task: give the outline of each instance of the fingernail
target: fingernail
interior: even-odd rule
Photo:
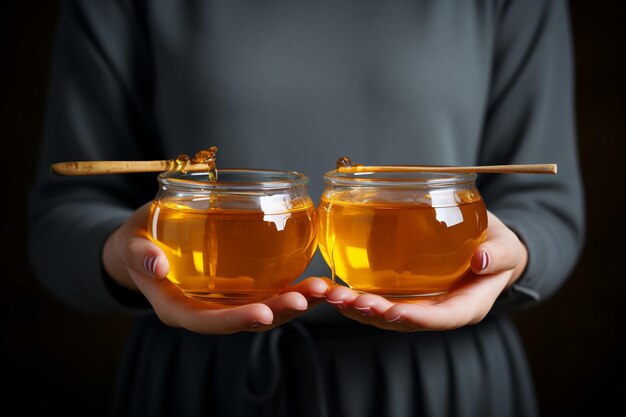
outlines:
[[[359,311],[360,311],[361,315],[367,317],[371,317],[373,314],[371,307],[368,306],[364,307],[358,307],[354,306],[355,309]]]
[[[335,306],[337,309],[341,310],[345,308],[346,306],[346,305],[343,301],[339,300],[340,301],[329,300],[327,299],[326,301],[331,304]]]
[[[389,320],[386,320],[387,323],[403,323],[404,321],[401,316],[398,316],[394,318]]]
[[[147,273],[154,277],[156,276],[156,269],[158,258],[158,256],[154,256],[150,257],[146,257],[143,264],[145,269]]]
[[[253,322],[252,320],[248,326],[251,328],[257,328],[263,326],[267,326],[272,324],[272,322],[263,322],[259,320],[254,320]]]
[[[482,261],[481,270],[485,270],[489,265],[490,260],[489,257],[488,253],[484,251],[481,252],[482,256]]]

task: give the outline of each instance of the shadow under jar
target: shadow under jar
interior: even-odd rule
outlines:
[[[447,293],[453,284],[468,271],[473,251],[486,239],[487,213],[481,196],[476,187],[476,174],[405,172],[367,172],[345,173],[330,171],[324,175],[325,188],[318,209],[318,243],[322,254],[333,274],[354,290],[376,294],[392,299],[431,297]]]
[[[316,249],[315,208],[306,189],[309,178],[298,172],[244,169],[220,169],[218,182],[210,182],[206,172],[183,173],[177,172],[164,172],[157,177],[160,187],[150,209],[147,226],[148,236],[164,251],[170,266],[167,278],[190,298],[211,302],[220,308],[263,301],[277,294],[300,276],[308,265]]]

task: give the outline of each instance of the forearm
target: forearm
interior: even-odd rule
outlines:
[[[574,111],[574,94],[572,49],[566,1],[551,0],[539,2],[512,1],[502,12],[494,48],[494,67],[489,109],[482,137],[480,164],[513,163],[555,163],[559,166],[557,175],[496,175],[479,177],[479,187],[488,207],[504,224],[515,232],[528,250],[528,262],[523,272],[498,301],[496,308],[518,308],[550,297],[566,280],[578,259],[584,238],[584,210],[583,189],[578,161]]]
[[[527,266],[522,273],[500,298],[496,304],[496,309],[517,309],[544,301],[552,296],[564,283],[576,264],[584,239],[584,230],[581,225],[583,220],[570,221],[553,213],[536,214],[531,217],[521,209],[501,209],[498,215],[520,238],[529,249]]]
[[[131,312],[136,310],[139,306],[123,305],[112,292],[108,282],[109,278],[104,270],[102,262],[102,252],[105,240],[129,215],[129,210],[103,203],[66,203],[57,205],[53,202],[47,205],[46,210],[38,210],[33,214],[30,229],[30,254],[31,264],[38,280],[46,289],[62,301],[78,309],[94,312]]]

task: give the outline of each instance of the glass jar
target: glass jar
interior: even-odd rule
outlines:
[[[376,294],[389,298],[431,297],[448,292],[453,284],[468,271],[473,251],[486,239],[487,215],[484,203],[475,183],[476,174],[409,172],[347,172],[329,171],[324,176],[325,187],[318,209],[318,244],[324,258],[331,269],[333,279],[337,277],[354,290]]]
[[[308,177],[298,172],[245,169],[220,169],[218,182],[209,182],[207,171],[182,174],[178,172],[164,172],[157,177],[160,187],[150,209],[147,225],[148,236],[164,251],[170,266],[167,278],[190,298],[208,301],[220,306],[233,306],[262,301],[278,293],[299,277],[308,265],[317,247],[316,240],[315,208],[307,192]]]

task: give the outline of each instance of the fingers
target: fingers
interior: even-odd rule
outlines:
[[[288,287],[285,291],[286,292],[296,291],[302,294],[307,298],[321,298],[325,297],[332,285],[330,279],[323,277],[309,277],[292,286]]]
[[[384,316],[386,322],[405,326],[423,330],[447,330],[454,329],[469,324],[473,321],[473,311],[470,315],[470,310],[461,308],[460,304],[456,304],[456,307],[450,304],[442,304],[436,305],[415,303],[411,304],[407,303],[398,303],[388,310]]]
[[[252,331],[264,328],[268,329],[273,327],[274,315],[270,307],[262,303],[258,303],[229,308],[219,308],[206,302],[191,299],[183,294],[179,289],[166,279],[160,281],[146,275],[133,272],[135,283],[153,307],[156,314],[163,323],[172,327],[181,327],[196,333],[207,334],[230,334],[245,330]]]
[[[336,308],[344,316],[363,324],[370,325],[384,329],[405,331],[404,327],[386,321],[385,316],[386,311],[394,305],[394,303],[382,297],[372,294],[361,294],[347,287],[337,285],[328,292],[327,301]]]
[[[298,311],[305,311],[308,307],[308,302],[306,298],[301,294],[297,292],[289,292],[271,298],[264,302],[273,312]]]
[[[494,296],[482,294],[477,297],[468,293],[464,293],[441,300],[427,299],[395,302],[370,294],[357,295],[351,303],[346,299],[337,307],[341,314],[358,322],[383,329],[401,331],[449,330],[477,323],[485,317],[497,296],[497,291],[493,291]],[[483,298],[488,298],[487,302]]]
[[[229,334],[241,331],[265,331],[282,324],[306,312],[309,304],[305,296],[298,292],[290,292],[272,297],[264,302],[232,307],[192,299],[184,295],[177,287],[167,280],[157,280],[147,275],[143,272],[132,272],[134,280],[140,290],[146,297],[162,322],[173,327],[182,327],[193,332],[207,334]]]
[[[327,302],[334,306],[337,310],[341,311],[352,305],[352,304],[359,294],[353,290],[349,288],[342,285],[337,285],[328,291],[327,296]]]
[[[420,300],[415,302],[397,303],[385,312],[385,318],[386,322],[401,323],[410,328],[426,330],[450,330],[480,322],[490,311],[495,301],[507,283],[512,272],[510,270],[501,273],[487,276],[480,276],[472,275],[468,276],[465,283],[440,298]]]
[[[464,278],[463,282],[448,293],[439,297],[407,300],[390,300],[374,294],[362,294],[343,286],[336,286],[328,292],[327,301],[336,307],[341,314],[358,322],[383,329],[401,331],[446,330],[455,329],[466,325],[478,323],[486,316],[511,276],[512,271],[508,270],[501,273],[487,276],[479,276],[470,274]]]
[[[372,294],[361,294],[345,286],[337,285],[328,292],[326,301],[333,305],[344,314],[357,314],[362,317],[371,317],[383,314],[393,303],[382,297]],[[351,313],[350,309],[357,310]]]
[[[190,330],[205,334],[230,334],[242,331],[251,331],[268,330],[276,326],[272,310],[267,306],[261,303],[255,303],[232,308],[220,309],[206,309],[206,305],[198,314],[191,314],[187,323],[184,327]]]
[[[274,317],[272,324],[272,328],[283,324],[305,313],[310,307],[306,298],[301,294],[297,292],[288,292],[288,293],[277,295],[264,302],[264,304],[270,308]],[[267,327],[258,330],[266,330],[271,327]]]
[[[167,280],[159,280],[147,273],[142,263],[135,262],[134,267],[140,270],[131,272],[137,286],[150,302],[161,321],[172,327],[182,327],[193,332],[205,334],[229,334],[241,331],[263,331],[271,329],[305,313],[312,305],[306,297],[311,297],[317,302],[324,299],[325,293],[329,287],[329,281],[321,278],[309,278],[290,288],[292,291],[277,295],[264,302],[235,307],[228,307],[191,299],[187,297],[175,286]],[[141,251],[146,249],[144,242],[139,241],[129,246],[129,252]],[[157,260],[156,275],[160,275],[161,262]]]
[[[297,292],[303,295],[307,299],[309,309],[319,304],[325,300],[327,292],[328,292],[332,285],[330,279],[327,278],[309,277],[296,284],[285,289],[283,292]]]
[[[330,286],[330,280],[326,278],[309,277],[296,284],[285,289],[283,293],[271,298],[264,303],[271,308],[274,314],[274,325],[280,325],[301,315],[323,301]]]
[[[466,297],[459,297],[447,299],[445,302],[437,303],[428,300],[424,300],[410,303],[397,303],[385,312],[384,317],[387,323],[401,324],[408,328],[423,330],[433,330],[438,331],[455,329],[470,324],[475,324],[484,318],[490,306],[483,307],[479,304],[473,303]]]

